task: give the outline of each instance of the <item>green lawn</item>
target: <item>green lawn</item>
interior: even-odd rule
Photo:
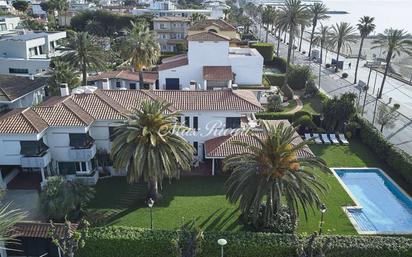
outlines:
[[[179,180],[167,181],[163,183],[162,193],[164,197],[162,201],[155,203],[154,214],[154,227],[160,229],[176,229],[183,223],[193,220],[205,230],[241,230],[242,226],[238,222],[239,213],[234,205],[229,204],[225,198],[223,185],[226,177],[217,176],[215,177],[183,177]],[[125,225],[129,226],[148,227],[150,222],[149,209],[144,205],[145,185],[135,186],[127,185],[124,178],[101,179],[96,187],[97,195],[93,202],[89,204],[90,220],[102,224]],[[324,174],[319,172],[320,179],[328,183],[330,189],[322,198],[328,209],[325,215],[324,232],[332,234],[356,234],[355,230],[342,210],[341,206],[353,204],[350,198],[332,174]],[[386,169],[373,154],[370,150],[357,141],[352,141],[349,146],[328,146],[312,145],[311,148],[315,154],[327,161],[329,167],[379,167]],[[318,230],[319,220],[319,210],[309,211],[307,222],[302,214],[297,232],[308,233]]]
[[[320,114],[322,111],[322,104],[321,100],[319,96],[313,96],[315,97],[305,99],[301,99],[303,104],[303,106],[302,110],[314,114]]]
[[[296,100],[293,99],[288,101],[289,104],[285,107],[284,107],[282,112],[287,112],[291,111],[296,108],[297,104]]]

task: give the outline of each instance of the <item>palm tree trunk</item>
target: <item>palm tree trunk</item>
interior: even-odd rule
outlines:
[[[310,42],[308,57],[312,56],[311,55],[311,51],[313,42],[314,32],[315,34],[315,26],[316,28],[315,24],[313,24],[311,33]]]
[[[299,51],[300,53],[301,50],[303,38],[304,31],[304,27],[302,26],[300,38]]]
[[[323,44],[321,44],[320,49],[321,47],[319,62],[319,74],[318,78],[319,90],[321,87],[321,70],[322,66],[323,52]]]
[[[82,85],[85,86],[87,85],[87,67],[85,62],[83,62],[82,67]]]
[[[327,61],[328,49],[325,47],[325,60],[324,62],[326,65]]]
[[[382,132],[383,134],[384,124],[382,124],[380,130],[381,134]]]
[[[356,65],[355,71],[354,84],[358,83],[357,82],[357,77],[359,64],[361,56],[363,46],[364,42],[365,37],[364,39],[364,37],[361,38],[360,47],[357,60]]]
[[[284,81],[284,85],[285,87],[288,83],[288,77],[289,67],[291,59],[292,50],[293,46],[293,38],[295,37],[291,36],[294,34],[293,27],[291,27],[289,31],[289,39],[288,52],[287,56],[286,73]]]
[[[335,72],[338,72],[339,68],[338,70],[338,65],[340,53],[341,48],[339,45],[337,52],[337,57],[335,67]]]
[[[278,33],[278,37],[277,48],[277,52],[276,53],[277,57],[279,57],[279,53],[280,43],[281,31],[279,28]]]
[[[384,75],[383,77],[381,86],[378,96],[379,99],[382,98],[383,90],[385,83],[386,79],[389,69],[391,59],[392,55],[392,51],[389,51],[386,58],[386,65]]]
[[[150,179],[148,183],[148,198],[152,198],[155,202],[157,200],[159,196],[158,187],[158,183],[156,179]]]
[[[267,26],[265,40],[266,44],[268,41],[269,27],[269,26],[268,24]]]
[[[144,85],[143,70],[141,69],[139,69],[139,87],[140,89],[144,89]]]

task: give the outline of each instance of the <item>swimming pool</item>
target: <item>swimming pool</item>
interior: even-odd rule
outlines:
[[[381,170],[377,168],[334,168],[333,171],[340,182],[351,196],[357,206],[345,207],[346,212],[359,234],[412,234],[412,199],[393,181]]]

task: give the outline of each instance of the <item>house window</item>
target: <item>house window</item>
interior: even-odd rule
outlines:
[[[130,83],[129,86],[130,89],[136,89],[136,83]]]
[[[88,172],[87,166],[88,166],[86,162],[75,162],[75,167],[76,173],[84,173]]]
[[[194,128],[197,132],[198,128],[198,118],[199,117],[195,116],[193,118],[193,130]]]
[[[185,119],[185,125],[186,127],[190,127],[190,117],[186,116]]]
[[[28,69],[14,68],[9,68],[9,73],[12,74],[27,74],[29,73]]]
[[[83,148],[89,148],[93,145],[94,141],[94,140],[89,134],[85,133],[70,133],[69,135],[70,141],[70,145],[71,147],[80,149]]]
[[[121,87],[121,82],[119,81],[116,82],[116,87],[119,88]]]
[[[48,146],[44,144],[43,139],[38,140],[40,141],[20,141],[20,148],[21,146],[20,154],[27,157],[42,156],[47,152],[48,148]]]
[[[164,23],[160,23],[160,29],[166,29],[166,27]]]
[[[116,135],[116,128],[118,127],[110,127],[108,128],[109,130],[109,139],[111,143],[114,139]]]
[[[76,173],[76,167],[75,162],[60,162],[58,163],[59,171],[60,175],[75,175]]]
[[[195,150],[194,153],[195,156],[198,156],[198,142],[194,141],[196,142],[193,142],[193,146]]]
[[[227,117],[226,120],[226,129],[231,129],[240,128],[240,117]]]

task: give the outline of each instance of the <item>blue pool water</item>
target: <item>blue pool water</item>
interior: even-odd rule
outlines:
[[[378,169],[371,168],[367,169],[335,169],[336,173],[362,208],[348,208],[349,215],[354,219],[358,226],[358,230],[367,232],[386,233],[412,233],[412,200],[404,193],[389,179]]]

